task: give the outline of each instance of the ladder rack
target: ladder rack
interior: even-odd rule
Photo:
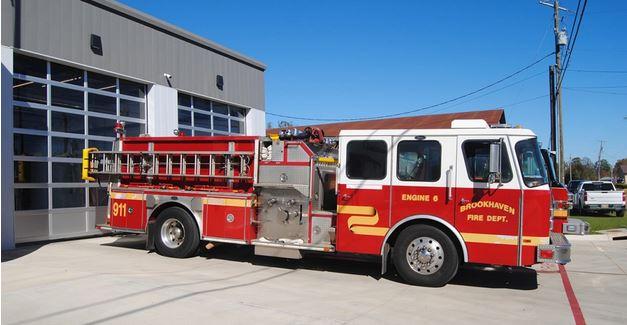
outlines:
[[[188,178],[209,178],[233,180],[237,179],[252,180],[254,171],[253,165],[255,153],[246,151],[208,151],[192,152],[138,151],[101,151],[93,150],[84,154],[83,168],[89,176],[107,175],[136,177],[169,178],[173,177]]]

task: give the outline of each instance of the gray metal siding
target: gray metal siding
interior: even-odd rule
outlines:
[[[17,0],[20,4],[20,14],[19,42],[14,41],[13,17],[6,12],[13,13],[14,9],[10,0],[2,0],[2,43],[8,46],[19,45],[20,49],[26,50],[163,85],[168,86],[163,73],[172,74],[171,84],[174,88],[260,109],[265,111],[264,90],[264,66],[258,66],[229,53],[220,54],[203,46],[159,28],[154,28],[146,24],[113,11],[81,1],[73,0]],[[102,39],[103,56],[95,55],[90,48],[90,34],[100,35]],[[224,76],[224,91],[219,90],[215,85],[217,73]]]

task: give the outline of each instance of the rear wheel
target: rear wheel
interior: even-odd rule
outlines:
[[[179,207],[170,207],[158,214],[156,230],[153,235],[155,240],[156,249],[161,255],[178,258],[185,258],[194,255],[198,249],[200,241],[198,229],[195,222],[189,214],[183,209]]]
[[[392,252],[394,264],[400,276],[407,282],[414,285],[427,286],[433,287],[442,286],[449,282],[456,275],[459,264],[459,259],[457,250],[449,236],[437,228],[427,225],[412,225],[402,231],[395,244]]]
[[[625,213],[625,212],[624,208],[623,210],[616,210],[616,212],[615,212],[617,217],[624,217]]]

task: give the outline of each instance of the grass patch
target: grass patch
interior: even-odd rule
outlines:
[[[578,219],[588,222],[590,225],[590,232],[593,233],[597,232],[600,230],[604,230],[618,228],[627,228],[627,215],[622,217],[617,217],[612,214],[599,214],[597,215],[588,215],[582,216],[576,215],[571,217]]]

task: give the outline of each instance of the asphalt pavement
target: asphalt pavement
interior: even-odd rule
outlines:
[[[230,245],[220,245],[209,251],[204,250],[196,257],[180,260],[163,257],[143,249],[143,238],[138,236],[111,236],[27,246],[2,253],[1,324],[138,324],[142,323],[165,324],[208,323],[248,324],[252,322],[268,324],[399,324],[471,323],[506,324],[571,324],[584,321],[590,324],[627,324],[627,241],[573,241],[573,260],[561,273],[556,265],[545,264],[529,268],[506,268],[464,267],[451,283],[441,288],[416,287],[405,284],[393,273],[380,277],[378,264],[352,260],[340,260],[314,256],[300,261],[254,256],[250,248]]]

